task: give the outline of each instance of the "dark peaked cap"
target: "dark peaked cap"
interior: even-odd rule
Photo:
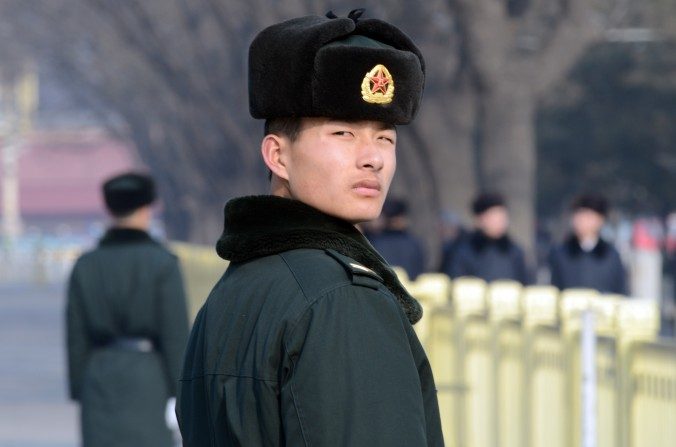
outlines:
[[[123,216],[141,207],[151,204],[156,198],[155,184],[152,178],[146,174],[130,172],[109,178],[102,186],[105,203],[110,213],[116,216]]]
[[[266,28],[256,36],[249,49],[249,91],[250,113],[255,118],[302,117],[324,117],[353,120],[374,120],[394,124],[409,124],[417,112],[423,92],[425,64],[420,51],[406,35],[393,25],[377,19],[359,19],[363,10],[355,10],[347,17],[339,18],[330,13],[326,17],[310,16],[290,20]],[[382,78],[388,77],[387,87],[393,86],[389,101],[373,102],[364,99],[375,86],[364,78],[377,72]],[[381,65],[387,70],[376,72]]]

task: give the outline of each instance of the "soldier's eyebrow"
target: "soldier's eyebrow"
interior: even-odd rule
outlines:
[[[397,131],[397,129],[395,125],[383,122],[379,122],[379,130],[391,130],[395,132]]]
[[[334,124],[356,124],[365,120],[357,119],[331,119],[327,122]],[[391,130],[395,132],[397,129],[395,125],[388,123],[380,121],[372,121],[377,123],[377,129],[382,131],[383,130]]]

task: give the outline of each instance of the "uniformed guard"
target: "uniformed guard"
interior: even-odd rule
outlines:
[[[502,195],[492,192],[478,194],[471,204],[471,210],[474,216],[475,230],[455,243],[452,253],[446,255],[442,271],[452,278],[464,276],[474,276],[488,281],[503,280],[513,280],[526,284],[530,283],[523,250],[510,236],[508,232],[509,224],[509,213],[506,201]]]
[[[407,201],[389,197],[384,204],[381,217],[384,221],[383,229],[374,234],[364,233],[372,245],[389,264],[404,269],[410,279],[415,280],[419,274],[423,273],[426,267],[425,253],[422,242],[410,232],[409,213]]]
[[[70,396],[81,404],[82,445],[95,447],[172,446],[173,439],[165,418],[165,408],[176,392],[183,353],[188,335],[188,322],[184,289],[177,258],[147,234],[152,216],[151,205],[155,198],[154,182],[149,176],[137,173],[127,173],[108,180],[103,186],[105,202],[114,222],[95,249],[80,257],[73,268],[68,288],[67,317],[67,338]]]
[[[376,19],[361,19],[362,9],[340,19],[332,14],[298,18],[265,28],[252,42],[249,54],[249,98],[252,117],[267,119],[261,147],[262,156],[271,173],[271,195],[233,199],[226,205],[224,232],[217,245],[217,253],[231,263],[196,318],[186,352],[177,407],[184,446],[443,446],[435,387],[430,366],[411,324],[421,319],[421,307],[402,286],[391,269],[354,226],[379,216],[395,170],[396,125],[409,124],[419,107],[424,81],[424,61],[419,51],[407,36],[390,24]]]
[[[627,282],[626,273],[618,251],[608,242],[603,239],[600,234],[608,212],[608,203],[604,196],[597,194],[581,194],[572,201],[571,233],[563,244],[553,249],[550,254],[549,262],[552,284],[560,289],[575,288],[592,288],[605,293],[622,294],[627,294]]]

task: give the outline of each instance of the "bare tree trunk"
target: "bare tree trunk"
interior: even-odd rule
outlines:
[[[430,149],[429,172],[434,178],[437,186],[438,204],[438,209],[457,212],[466,216],[467,205],[476,191],[476,171],[474,153],[474,136],[476,113],[474,96],[471,91],[465,90],[453,92],[452,100],[442,100],[430,101],[424,105],[416,122],[416,127],[420,129],[420,133],[427,136],[426,142]]]
[[[536,149],[534,139],[534,102],[532,89],[522,82],[518,83],[505,82],[496,84],[492,89],[482,95],[481,108],[481,159],[482,177],[485,188],[500,192],[506,196],[511,211],[512,225],[512,233],[528,254],[533,253],[534,243],[534,217]]]

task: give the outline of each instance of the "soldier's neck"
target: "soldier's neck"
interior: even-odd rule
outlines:
[[[139,210],[130,215],[122,218],[118,218],[114,219],[112,225],[114,228],[125,229],[131,229],[145,231],[147,232],[150,228],[151,220],[151,214],[148,212],[144,212]]]

